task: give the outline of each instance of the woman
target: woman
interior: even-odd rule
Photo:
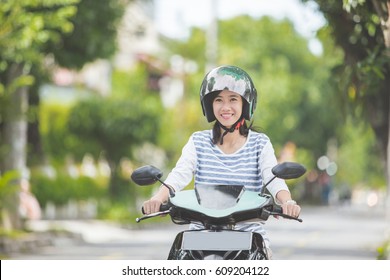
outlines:
[[[179,191],[189,184],[194,176],[195,184],[244,185],[246,190],[260,192],[264,183],[268,182],[273,176],[271,169],[278,163],[270,139],[263,133],[256,132],[246,125],[246,120],[250,121],[256,108],[257,98],[257,92],[249,75],[239,67],[233,66],[220,66],[210,71],[204,78],[200,91],[200,96],[203,113],[209,122],[216,121],[212,130],[199,131],[192,134],[189,140],[182,150],[182,154],[175,167],[164,182]],[[286,183],[280,179],[275,179],[267,187],[268,191],[283,208],[284,213],[298,218],[301,209],[292,198]],[[146,214],[153,213],[159,211],[160,205],[168,200],[169,195],[168,188],[160,187],[159,191],[149,200],[144,202],[143,207]],[[236,229],[253,231],[261,233],[269,249],[269,241],[261,223],[256,222],[236,224]],[[191,225],[192,228],[199,228],[199,225]]]

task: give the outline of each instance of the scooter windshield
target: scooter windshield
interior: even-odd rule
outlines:
[[[229,208],[235,206],[238,202],[241,196],[245,190],[244,186],[238,185],[196,185],[195,190],[196,196],[199,204],[203,207],[211,209],[218,209],[220,210]]]

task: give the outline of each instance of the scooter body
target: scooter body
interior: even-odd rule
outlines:
[[[235,259],[239,260],[248,259],[267,259],[268,257],[266,248],[262,237],[259,233],[235,230],[235,225],[240,222],[257,219],[262,220],[267,219],[269,215],[265,207],[266,206],[272,207],[273,202],[270,196],[264,195],[262,196],[255,192],[245,191],[244,186],[208,185],[201,185],[192,190],[179,192],[169,200],[170,214],[173,222],[179,224],[185,224],[196,223],[201,229],[182,231],[176,236],[167,259],[190,259],[194,260],[213,259]]]
[[[193,190],[186,190],[174,193],[170,188],[170,196],[167,204],[161,206],[160,212],[138,218],[136,222],[153,217],[168,214],[173,222],[177,224],[192,224],[194,229],[186,230],[178,233],[172,245],[167,259],[184,260],[205,260],[209,259],[234,260],[270,259],[262,235],[256,232],[237,230],[237,224],[244,222],[265,222],[272,214],[295,220],[302,221],[301,219],[284,215],[281,207],[275,203],[271,196],[263,192],[259,193],[251,191],[246,191],[244,186],[230,185],[196,185]],[[135,171],[132,176],[133,181],[140,185],[146,185],[158,181],[164,184],[160,179],[162,175],[161,171],[152,166],[145,166]],[[276,177],[288,179],[300,177],[305,171],[305,167],[295,163],[286,163],[274,167],[273,171]]]
[[[190,230],[180,232],[175,238],[168,256],[168,260],[245,260],[268,259],[267,251],[262,237],[259,233],[233,230]]]

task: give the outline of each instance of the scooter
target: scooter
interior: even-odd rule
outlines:
[[[131,178],[135,183],[141,186],[150,185],[159,182],[170,190],[168,202],[160,206],[160,211],[136,219],[136,223],[157,216],[170,215],[172,222],[176,224],[201,224],[203,229],[187,230],[178,233],[172,245],[167,260],[242,260],[269,259],[263,238],[260,233],[235,230],[235,225],[240,222],[249,221],[265,221],[271,216],[277,216],[302,222],[302,219],[283,214],[281,206],[277,205],[271,195],[265,193],[267,185],[276,178],[287,179],[297,178],[303,175],[306,171],[305,167],[300,164],[292,162],[284,162],[273,167],[272,171],[274,175],[264,186],[261,192],[245,191],[245,186],[233,185],[196,185],[194,189],[175,192],[172,187],[164,183],[161,179],[163,175],[162,171],[152,165],[148,165],[138,168],[132,173]]]

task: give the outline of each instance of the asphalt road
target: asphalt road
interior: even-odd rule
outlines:
[[[304,207],[301,216],[303,223],[289,220],[270,218],[266,225],[271,241],[274,259],[279,260],[375,260],[377,255],[376,249],[384,240],[387,228],[384,215],[382,209],[373,209],[366,207]],[[42,221],[36,222],[31,226],[37,230],[44,230],[50,227],[62,228],[79,234],[83,239],[65,238],[58,238],[53,241],[53,245],[40,248],[32,253],[13,253],[8,259],[39,260],[45,259],[56,260],[161,260],[166,259],[170,246],[175,236],[179,231],[187,229],[187,225],[180,226],[171,224],[155,226],[145,221],[143,227],[136,229],[128,229],[99,221],[94,220],[90,221]]]

